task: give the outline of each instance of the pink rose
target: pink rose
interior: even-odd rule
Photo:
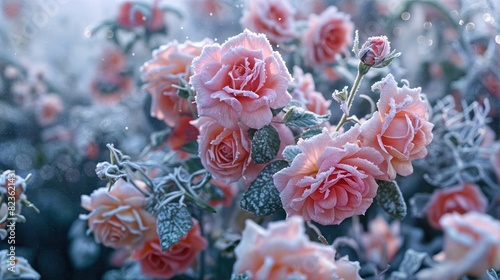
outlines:
[[[334,260],[335,252],[331,246],[326,246],[322,244],[310,241],[306,234],[302,218],[298,216],[293,216],[285,221],[270,223],[267,230],[259,226],[251,220],[246,220],[246,226],[242,234],[242,239],[235,249],[236,261],[233,267],[233,273],[239,274],[249,271],[255,280],[276,279],[338,279]]]
[[[312,75],[309,73],[304,73],[302,69],[298,66],[294,66],[293,71],[293,91],[291,92],[292,98],[297,100],[304,104],[308,110],[317,114],[322,115],[328,114],[331,100],[325,100],[324,96],[319,92],[315,91],[315,84]]]
[[[196,255],[207,247],[207,241],[201,234],[198,221],[193,219],[194,224],[190,231],[174,245],[165,251],[162,251],[158,235],[157,237],[147,242],[142,249],[135,251],[132,257],[135,260],[139,262],[142,273],[147,276],[158,278],[170,278],[179,273],[187,270],[195,259]]]
[[[110,191],[105,186],[94,191],[90,196],[82,195],[81,200],[81,206],[85,209],[92,212],[86,215],[81,215],[80,218],[88,220],[89,230],[94,233],[95,241],[108,247],[117,248],[137,248],[143,245],[145,241],[154,237],[156,230],[156,218],[143,208],[146,206],[146,199],[142,193],[129,183],[120,178],[112,187]],[[141,182],[135,182],[140,187],[146,186]]]
[[[359,126],[355,126],[347,132],[332,138],[324,128],[323,133],[303,141],[299,141],[298,146],[302,152],[292,161],[291,166],[283,169],[274,175],[274,182],[279,192],[283,206],[288,216],[297,215],[303,216],[305,220],[312,220],[324,225],[339,224],[345,219],[354,215],[364,214],[373,201],[377,193],[378,185],[373,177],[383,175],[378,166],[384,159],[376,149],[369,147],[361,147],[356,143],[359,135]]]
[[[386,58],[390,51],[390,43],[386,36],[375,36],[373,37],[369,37],[367,41],[363,44],[358,55],[359,59],[366,65],[376,67],[380,65]]]
[[[264,164],[255,164],[251,156],[251,141],[248,135],[248,128],[242,125],[237,127],[226,128],[212,118],[205,117],[201,117],[190,123],[198,129],[200,134],[198,138],[199,150],[199,156],[204,167],[212,174],[214,178],[228,184],[243,179],[243,183],[247,186],[257,177],[259,173],[265,166]],[[293,133],[284,125],[274,125],[280,135],[281,145],[278,154],[281,155],[281,151],[288,145],[293,144]]]
[[[392,261],[402,244],[403,239],[400,233],[400,225],[399,221],[393,221],[390,226],[384,217],[380,215],[375,219],[370,221],[368,227],[368,232],[361,235],[361,242],[366,253],[366,257],[380,267],[386,267],[388,262]]]
[[[462,214],[472,211],[485,213],[488,202],[486,198],[479,188],[475,184],[469,183],[465,183],[460,185],[455,186],[440,190],[434,191],[426,207],[427,220],[431,226],[437,229],[441,229],[439,222],[441,218],[444,214],[456,212]]]
[[[173,86],[178,86],[181,78],[187,81],[192,74],[191,67],[191,63],[196,56],[200,55],[202,48],[212,42],[209,38],[199,42],[187,41],[181,45],[175,40],[161,47],[153,52],[153,58],[145,63],[140,69],[142,73],[141,78],[145,83],[143,89],[152,95],[151,115],[158,119],[163,120],[169,126],[174,127],[179,120],[181,115],[192,115],[187,100],[182,98],[177,94],[178,89]]]
[[[309,26],[305,33],[302,40],[305,54],[305,64],[310,67],[324,66],[333,62],[336,61],[336,55],[343,51],[347,50],[348,46],[352,43],[352,39],[354,26],[348,15],[338,11],[336,7],[330,6],[319,15],[310,15],[309,20]]]
[[[433,136],[432,132],[433,124],[428,121],[428,107],[425,101],[423,101],[420,95],[421,88],[410,89],[406,85],[399,89],[392,75],[388,74],[382,81],[376,83],[372,86],[372,90],[376,89],[380,90],[380,98],[378,102],[378,111],[374,113],[372,117],[361,125],[361,134],[363,141],[363,145],[376,148],[385,158],[384,164],[380,166],[385,175],[376,179],[389,180],[394,180],[397,174],[404,176],[413,173],[412,160],[423,158],[427,155],[427,151],[426,146],[431,143]]]
[[[128,1],[121,4],[118,16],[116,20],[118,24],[122,27],[126,29],[132,29],[138,27],[145,26],[147,30],[153,32],[158,31],[165,28],[164,17],[164,11],[156,6],[159,1],[155,1],[153,7]]]
[[[36,119],[39,124],[43,126],[47,126],[54,123],[57,117],[64,109],[64,105],[60,96],[56,94],[46,94],[41,96],[40,96],[36,103],[35,111],[37,119]]]
[[[340,280],[364,280],[360,277],[359,273],[360,268],[361,269],[359,262],[355,261],[356,262],[349,261],[349,260],[348,256],[344,256],[334,262],[336,263],[337,269],[337,273]]]
[[[500,270],[500,221],[494,219],[490,216],[485,214],[474,212],[469,212],[463,215],[456,213],[445,214],[440,220],[440,224],[444,231],[444,250],[443,252],[444,262],[433,268],[421,271],[417,276],[418,279],[458,279],[465,275],[486,278],[486,270],[492,269],[496,270]]]
[[[270,109],[282,108],[290,102],[291,97],[287,90],[291,77],[279,53],[273,51],[266,37],[262,34],[258,35],[245,29],[244,32],[227,40],[223,45],[215,44],[205,47],[200,56],[193,60],[194,73],[190,81],[196,92],[196,101],[200,116],[210,117],[216,120],[224,127],[237,127],[239,121],[252,128],[259,129],[270,123],[273,116]]]
[[[240,23],[245,28],[258,33],[264,33],[271,43],[277,44],[284,43],[293,39],[298,36],[295,30],[295,23],[294,16],[295,12],[287,0],[247,0]]]

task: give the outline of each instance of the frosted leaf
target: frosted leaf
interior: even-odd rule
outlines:
[[[424,261],[428,256],[427,253],[424,253],[418,252],[412,249],[408,249],[405,253],[405,254],[399,268],[400,271],[404,272],[408,275],[414,275],[419,269],[422,265]]]
[[[232,274],[231,276],[231,280],[248,280],[252,279],[252,274],[248,271],[245,272],[240,274]]]
[[[330,114],[324,115],[319,115],[312,112],[306,110],[302,108],[293,106],[293,107],[289,108],[283,118],[283,122],[288,126],[293,126],[306,128],[320,125],[330,119]]]
[[[312,138],[314,136],[321,134],[323,130],[323,128],[314,128],[306,131],[301,134],[301,138],[304,139]]]
[[[193,225],[193,222],[190,214],[185,206],[179,206],[179,204],[174,203],[170,203],[165,205],[158,214],[157,219],[157,231],[160,239],[160,243],[163,251],[168,249],[179,241],[182,237],[186,235]]]
[[[286,146],[282,154],[285,159],[289,162],[292,162],[295,157],[299,154],[303,152],[302,151],[297,145],[288,145],[290,146]]]
[[[273,162],[266,166],[256,179],[249,187],[247,191],[244,193],[240,203],[241,208],[254,214],[261,216],[270,215],[283,207],[279,196],[279,193],[275,186],[272,178],[275,173],[288,166],[288,162],[283,160],[279,160]]]
[[[376,180],[379,186],[377,196],[376,198],[379,205],[392,217],[401,220],[406,216],[407,212],[407,208],[402,194],[399,187],[395,181],[388,181]]]
[[[279,135],[276,129],[272,125],[267,125],[260,129],[255,132],[252,139],[252,151],[251,156],[255,163],[259,164],[266,163],[274,159],[278,152],[280,145],[280,140]]]

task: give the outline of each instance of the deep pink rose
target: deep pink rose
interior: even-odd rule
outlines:
[[[109,191],[107,187],[98,188],[90,196],[84,195],[81,196],[81,206],[85,209],[92,212],[86,215],[81,215],[80,218],[88,220],[89,229],[94,235],[95,241],[109,247],[116,248],[137,248],[143,245],[145,241],[152,238],[156,233],[156,218],[143,208],[146,206],[146,199],[144,195],[131,184],[122,179],[118,179]],[[140,187],[146,186],[141,182],[135,182]]]
[[[293,76],[294,82],[292,83],[293,89],[291,92],[292,98],[299,101],[305,105],[308,110],[317,114],[322,115],[328,114],[331,100],[326,100],[323,95],[315,90],[315,85],[313,77],[310,73],[304,73],[302,69],[298,66],[294,66],[293,71]]]
[[[170,278],[179,273],[186,271],[191,265],[198,253],[207,248],[207,241],[201,234],[198,221],[193,220],[194,224],[190,231],[174,245],[165,251],[162,251],[158,235],[157,237],[147,242],[142,249],[135,251],[132,257],[133,259],[138,261],[140,265],[141,271],[146,276],[158,278]]]
[[[191,122],[193,126],[197,127],[200,133],[198,138],[199,150],[199,156],[204,167],[212,174],[214,178],[228,184],[243,179],[243,183],[247,186],[257,177],[259,173],[265,166],[264,164],[255,164],[251,156],[251,141],[248,135],[248,128],[242,125],[235,128],[233,127],[227,128],[223,126],[214,119],[207,117],[201,117],[196,120]],[[292,132],[285,125],[273,124],[279,134],[281,142],[279,155],[286,146],[294,143]]]
[[[304,34],[302,42],[305,54],[305,64],[310,67],[324,66],[333,62],[336,61],[336,55],[346,50],[352,42],[352,40],[354,25],[350,19],[350,16],[344,13],[338,11],[336,7],[330,6],[319,15],[310,15],[309,20],[309,26]]]
[[[380,65],[386,58],[390,51],[390,43],[386,36],[372,36],[374,37],[369,37],[367,41],[363,44],[358,55],[359,59],[366,65],[376,67]]]
[[[369,147],[361,147],[356,143],[359,135],[359,126],[355,126],[347,132],[332,138],[324,128],[323,133],[303,141],[299,141],[298,146],[302,151],[292,162],[290,167],[285,168],[274,175],[274,182],[280,194],[281,201],[288,216],[297,215],[303,216],[305,220],[312,220],[324,225],[338,224],[348,217],[364,214],[367,209],[372,203],[377,193],[378,186],[374,177],[383,175],[378,166],[384,159],[376,149]]]
[[[245,7],[242,17],[240,21],[242,26],[254,32],[265,34],[271,43],[277,44],[284,43],[297,37],[298,35],[295,29],[295,23],[294,16],[295,12],[287,0],[246,0]]]
[[[253,279],[259,280],[272,279],[288,279],[296,276],[292,279],[338,279],[337,271],[334,259],[335,253],[333,247],[324,245],[317,242],[311,242],[305,233],[304,223],[302,218],[298,216],[292,216],[288,220],[270,223],[267,230],[259,226],[251,220],[246,220],[246,226],[242,234],[242,239],[235,249],[236,261],[233,267],[233,272],[238,274],[248,271],[252,274]]]
[[[225,127],[237,127],[239,121],[252,128],[259,129],[270,123],[273,116],[270,108],[274,109],[283,107],[290,102],[291,97],[287,90],[291,77],[279,52],[274,52],[265,36],[246,30],[242,33],[229,39],[223,45],[215,44],[205,47],[200,56],[193,60],[194,74],[191,78],[191,83],[196,92],[196,100],[199,115],[213,118]]]
[[[372,117],[361,125],[361,134],[363,141],[363,145],[375,148],[383,155],[385,159],[384,163],[380,166],[385,175],[377,178],[384,180],[394,180],[397,174],[404,176],[413,173],[412,160],[423,158],[427,155],[427,151],[426,146],[431,143],[433,136],[432,132],[433,124],[428,121],[428,107],[425,101],[420,96],[421,88],[415,88],[411,89],[405,85],[399,89],[393,75],[389,74],[381,81],[376,83],[372,86],[372,90],[380,89],[380,98],[378,102],[378,111],[374,113]]]
[[[435,190],[426,206],[426,213],[429,224],[436,229],[441,229],[439,221],[444,214],[456,212],[462,214],[472,211],[481,212],[485,213],[488,202],[486,198],[477,185],[470,183],[466,183],[440,190]]]
[[[181,115],[192,115],[187,100],[182,98],[177,94],[178,89],[173,86],[178,86],[181,78],[187,81],[192,74],[191,68],[191,64],[194,58],[200,54],[204,46],[212,42],[209,38],[199,42],[187,41],[181,44],[175,40],[161,47],[153,52],[153,58],[145,63],[140,69],[142,73],[141,79],[145,82],[143,89],[147,91],[152,96],[151,115],[166,122],[165,123],[173,128],[178,122]],[[195,104],[191,105],[195,108]]]

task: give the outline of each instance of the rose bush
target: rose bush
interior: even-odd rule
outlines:
[[[312,220],[324,225],[338,224],[348,217],[364,214],[373,201],[377,193],[378,186],[374,177],[383,175],[378,166],[384,159],[376,149],[369,147],[362,147],[358,145],[357,138],[360,132],[358,125],[349,131],[332,138],[325,129],[321,134],[303,141],[299,141],[298,146],[302,152],[294,158],[290,166],[281,170],[273,176],[274,183],[280,193],[280,197],[287,216],[300,215],[306,220]]]
[[[205,117],[211,117],[225,127],[238,127],[239,121],[251,128],[259,129],[271,123],[273,115],[270,109],[275,109],[283,107],[289,103],[291,97],[287,90],[291,77],[280,54],[272,50],[271,46],[265,36],[246,30],[240,34],[227,40],[223,45],[213,44],[205,47],[199,57],[193,60],[193,68],[194,74],[191,78],[190,82],[196,92],[196,100],[199,115]]]

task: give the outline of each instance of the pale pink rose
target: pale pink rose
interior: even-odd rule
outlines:
[[[336,61],[336,56],[342,52],[347,50],[352,41],[354,25],[350,19],[350,16],[341,12],[334,6],[330,6],[319,15],[312,14],[309,18],[309,27],[304,33],[302,41],[305,54],[305,65],[311,67],[324,66]]]
[[[294,17],[295,11],[287,0],[247,0],[245,4],[245,8],[240,22],[243,27],[258,33],[264,33],[271,43],[277,44],[284,43],[298,37],[296,30]]]
[[[305,233],[304,222],[302,218],[298,216],[293,216],[286,220],[270,223],[267,230],[261,227],[251,220],[246,220],[246,226],[242,234],[242,239],[235,249],[236,261],[233,267],[233,273],[239,274],[247,271],[252,274],[253,279],[257,280],[278,279],[288,279],[297,277],[292,279],[339,279],[336,271],[336,267],[334,259],[335,253],[333,247],[324,245],[316,242],[311,242]]]
[[[372,262],[376,264],[380,267],[386,267],[389,262],[393,259],[401,246],[403,241],[400,231],[400,225],[399,221],[393,221],[390,226],[384,217],[380,215],[375,219],[370,221],[368,225],[368,232],[362,234],[361,239],[362,245],[366,253],[366,257]]]
[[[182,98],[177,94],[178,89],[173,86],[179,86],[181,78],[188,81],[192,73],[191,68],[191,64],[194,58],[200,54],[204,46],[212,42],[209,38],[199,42],[187,41],[181,44],[175,40],[168,43],[153,51],[153,58],[145,63],[140,69],[142,73],[141,78],[144,83],[143,89],[152,95],[151,115],[156,118],[162,120],[169,126],[174,127],[179,120],[181,115],[192,115],[187,100]]]
[[[310,73],[304,73],[302,69],[298,66],[294,66],[293,71],[293,78],[294,80],[292,84],[293,88],[291,92],[292,98],[299,101],[305,105],[308,110],[317,114],[322,115],[328,114],[331,100],[325,100],[324,96],[319,92],[315,91],[315,85],[313,77]]]
[[[170,278],[179,273],[186,271],[191,265],[199,252],[203,251],[207,246],[207,241],[201,234],[198,221],[193,219],[194,224],[190,231],[174,245],[165,251],[162,251],[158,235],[157,237],[147,242],[142,249],[135,251],[132,257],[135,260],[139,262],[142,273],[147,276],[158,278]]]
[[[215,44],[205,47],[200,56],[193,60],[194,73],[190,81],[196,93],[196,99],[199,115],[213,118],[225,127],[237,127],[239,121],[252,128],[259,129],[270,123],[273,117],[271,110],[283,107],[290,102],[291,97],[287,90],[291,77],[280,54],[272,50],[271,46],[265,36],[245,30],[243,33],[228,39],[223,45]]]
[[[359,274],[359,270],[361,269],[359,262],[355,261],[349,261],[349,260],[348,256],[344,256],[339,259],[335,261],[337,268],[338,279],[341,280],[363,280]]]
[[[288,216],[301,215],[307,221],[312,220],[324,225],[338,224],[348,217],[364,214],[373,201],[377,193],[378,185],[373,177],[383,175],[378,166],[384,159],[377,150],[371,147],[361,147],[356,143],[359,135],[359,126],[355,126],[348,131],[333,138],[329,134],[325,128],[321,134],[305,140],[299,140],[298,146],[302,152],[292,161],[291,166],[283,169],[273,176],[274,182],[279,192],[283,206]]]
[[[440,190],[435,190],[426,206],[426,213],[429,224],[436,229],[441,229],[439,222],[441,218],[444,214],[456,212],[462,214],[472,211],[480,212],[484,213],[488,204],[488,201],[477,185],[470,183],[465,183]]]
[[[361,134],[363,141],[363,145],[376,148],[383,155],[385,159],[384,163],[380,166],[385,175],[376,179],[389,180],[394,180],[397,174],[404,176],[413,173],[412,160],[423,158],[427,155],[427,151],[426,146],[431,143],[433,136],[432,132],[433,124],[428,121],[428,107],[425,101],[423,101],[420,95],[421,89],[417,88],[410,89],[406,85],[399,89],[393,75],[389,74],[381,81],[376,83],[372,86],[372,90],[380,89],[380,98],[377,104],[378,109],[371,118],[361,125]]]
[[[151,239],[156,234],[156,218],[144,209],[147,203],[144,195],[131,184],[122,179],[118,179],[109,191],[107,187],[98,188],[90,196],[84,195],[81,196],[81,206],[91,213],[79,217],[88,220],[89,232],[93,232],[95,241],[108,247],[117,248],[137,248],[143,245],[145,241]],[[145,187],[144,183],[137,181],[136,184],[140,187]]]
[[[191,122],[192,125],[198,128],[200,135],[198,136],[199,154],[202,164],[212,175],[216,179],[228,184],[243,179],[244,186],[248,186],[255,179],[265,166],[264,164],[255,164],[251,156],[251,141],[248,135],[248,128],[242,125],[235,128],[227,128],[223,126],[214,119],[207,117],[201,117]],[[280,156],[282,151],[286,146],[294,143],[292,132],[285,125],[277,124],[272,125],[277,129],[281,142],[280,149],[278,153]],[[282,158],[281,156],[276,158]]]
[[[367,41],[363,44],[358,55],[359,59],[366,65],[376,67],[380,65],[385,60],[387,56],[390,52],[390,43],[386,36],[372,36],[374,37],[369,37]]]
[[[486,270],[492,269],[496,270],[500,270],[500,221],[494,219],[490,216],[482,213],[474,212],[469,212],[463,215],[456,213],[451,213],[443,216],[440,221],[441,226],[444,230],[444,242],[443,253],[440,254],[444,261],[435,267],[421,271],[417,274],[417,279],[458,279],[465,275],[487,279]]]
[[[64,105],[60,96],[56,94],[45,94],[40,96],[36,102],[35,112],[36,116],[37,123],[43,126],[47,126],[54,123],[57,117],[64,109]]]

